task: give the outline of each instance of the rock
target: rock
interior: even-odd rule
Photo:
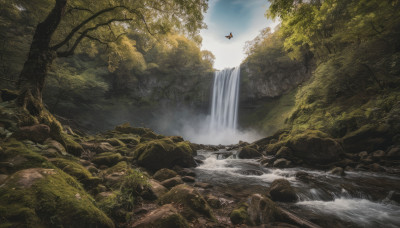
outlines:
[[[78,162],[61,158],[57,158],[49,160],[54,164],[54,165],[65,172],[74,177],[80,182],[84,184],[87,188],[96,186],[99,182],[100,184],[100,179],[97,177],[93,177],[91,173],[85,168],[81,165]]]
[[[180,169],[179,171],[176,172],[180,175],[183,176],[190,176],[194,177],[196,176],[195,172],[191,169],[187,168],[182,168],[184,169]]]
[[[153,196],[154,196],[153,198],[157,199],[161,197],[163,195],[168,192],[168,189],[159,183],[159,182],[152,179],[150,179],[149,182],[150,190]]]
[[[104,165],[110,167],[116,164],[120,161],[121,161],[123,157],[118,153],[109,152],[105,152],[97,155],[92,159],[92,162],[99,166]]]
[[[270,187],[269,190],[272,200],[276,201],[285,202],[293,202],[297,201],[297,196],[294,190],[286,179],[277,179],[272,182]]]
[[[329,171],[330,174],[340,176],[345,176],[345,172],[344,172],[343,168],[339,167],[336,167]]]
[[[346,152],[351,153],[358,151],[373,151],[382,147],[386,147],[390,139],[390,126],[386,124],[378,125],[371,124],[367,124],[354,131],[346,134],[341,140],[344,148]]]
[[[396,147],[392,147],[388,152],[386,156],[389,159],[400,159],[400,146],[394,146]]]
[[[98,153],[110,152],[114,150],[114,148],[110,143],[106,142],[84,142],[80,144],[85,150],[89,150],[91,151],[100,154]]]
[[[370,171],[377,172],[384,172],[385,170],[385,168],[384,168],[378,164],[376,163],[371,164],[366,166]]]
[[[395,191],[390,191],[388,196],[387,199],[395,202],[399,204],[400,204],[400,193]]]
[[[133,224],[132,227],[142,228],[146,228],[150,227],[155,228],[188,228],[189,226],[188,222],[183,218],[175,207],[171,204],[166,204],[162,206],[147,214],[142,218],[138,221]]]
[[[169,192],[164,195],[159,199],[159,203],[163,205],[164,204],[174,203],[182,206],[183,210],[181,213],[185,218],[191,220],[198,217],[200,215],[207,216],[205,217],[211,218],[213,217],[212,212],[208,204],[204,198],[199,194],[197,190],[190,186],[182,184],[172,188]]]
[[[290,167],[291,163],[291,161],[289,161],[283,158],[279,158],[281,159],[277,159],[273,164],[273,167],[280,168],[285,168]]]
[[[248,200],[248,207],[247,211],[249,216],[250,223],[255,225],[266,224],[279,220],[280,214],[279,210],[276,206],[274,202],[269,199],[269,198],[261,196],[260,194],[253,194]]]
[[[264,174],[265,173],[259,170],[239,170],[235,172],[243,175],[245,175],[260,176]]]
[[[103,176],[104,180],[103,184],[110,187],[115,187],[120,185],[126,173],[124,172],[116,172]]]
[[[250,159],[260,157],[263,155],[257,151],[249,146],[247,146],[242,148],[241,148],[238,153],[238,158],[243,159]]]
[[[37,143],[43,143],[46,139],[50,137],[50,127],[44,124],[37,124],[35,125],[22,127],[16,132],[11,136],[21,140],[28,139],[33,141]]]
[[[7,179],[8,175],[2,174],[0,174],[0,185],[4,183],[3,182]]]
[[[178,177],[174,177],[163,181],[160,183],[165,187],[169,189],[171,189],[173,187],[184,183],[181,178],[177,176]]]
[[[0,194],[0,203],[1,201],[0,213],[3,221],[7,221],[7,225],[11,227],[23,227],[29,225],[29,227],[45,227],[49,226],[60,227],[114,227],[112,220],[105,215],[95,204],[91,196],[86,193],[78,182],[70,176],[53,169],[33,168],[19,171],[10,176],[2,186],[1,191],[8,194]]]
[[[232,223],[232,224],[236,225],[241,224],[249,224],[250,222],[249,215],[247,211],[248,207],[248,204],[244,203],[241,203],[238,208],[234,209],[230,214],[230,219]]]
[[[372,155],[372,160],[377,161],[378,161],[385,157],[385,152],[382,150],[379,150],[372,152],[371,157]]]
[[[170,178],[172,178],[178,176],[178,175],[175,171],[165,168],[158,170],[153,176],[154,179],[161,182]]]
[[[195,182],[195,178],[191,176],[183,176],[182,179],[184,182]]]
[[[120,140],[116,138],[110,138],[105,141],[111,145],[111,146],[118,147],[125,147],[126,145],[125,143]]]
[[[214,186],[210,185],[212,184],[200,182],[196,182],[194,185],[194,187],[199,187],[205,189],[211,188]]]
[[[304,160],[310,164],[325,164],[339,160],[339,156],[344,153],[342,148],[338,141],[328,137],[324,133],[317,131],[313,131],[309,130],[301,134],[296,135],[291,138],[288,143],[289,147],[294,151],[294,156]]]
[[[374,162],[372,158],[372,156],[368,156],[368,157],[365,158],[365,157],[360,160],[362,163],[366,164],[370,164]]]
[[[217,209],[222,207],[222,204],[220,200],[216,197],[210,194],[205,197],[205,198],[207,202],[212,208],[216,208]]]
[[[66,150],[62,144],[56,141],[49,138],[50,139],[45,140],[44,144],[48,146],[50,148],[52,148],[56,150],[57,152],[58,153],[62,155],[67,155],[67,151]]]
[[[135,150],[133,154],[133,158],[137,160],[138,165],[146,168],[152,171],[156,171],[162,168],[171,168],[177,165],[184,167],[194,167],[196,164],[193,158],[194,153],[191,148],[189,142],[183,141],[185,142],[174,143],[171,139],[165,138],[163,139],[159,139],[139,144]]]
[[[276,158],[291,158],[293,153],[291,149],[285,146],[282,146],[275,155]]]
[[[363,151],[358,154],[359,159],[366,159],[368,156],[368,152],[367,151]]]

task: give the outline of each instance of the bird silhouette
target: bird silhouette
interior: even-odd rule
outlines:
[[[224,36],[230,40],[233,36],[231,32],[228,36]]]

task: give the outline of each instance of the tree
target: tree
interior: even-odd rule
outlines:
[[[199,29],[205,26],[203,22],[203,13],[207,8],[207,0],[165,0],[161,1],[151,0],[112,0],[108,1],[84,0],[56,0],[55,4],[44,20],[37,25],[35,30],[27,59],[20,74],[17,87],[21,91],[17,102],[35,116],[42,110],[42,92],[48,71],[54,60],[58,57],[67,57],[73,55],[80,43],[86,39],[107,45],[119,39],[124,33],[115,34],[115,30],[131,29],[146,32],[155,35],[164,34],[173,29],[184,31],[189,35],[195,36]]]

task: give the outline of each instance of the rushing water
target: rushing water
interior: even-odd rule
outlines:
[[[240,67],[236,67],[232,69],[225,69],[221,71],[217,71],[215,74],[214,80],[212,100],[211,113],[210,130],[211,132],[220,131],[230,130],[235,131],[237,127],[237,119],[239,94],[240,72]]]
[[[395,192],[400,192],[400,177],[366,172],[349,172],[343,177],[332,175],[326,172],[297,168],[279,169],[262,167],[255,159],[236,159],[235,152],[222,150],[218,152],[204,151],[198,152],[204,163],[195,169],[199,181],[207,182],[228,192],[245,195],[255,193],[265,193],[273,180],[281,178],[287,179],[296,190],[298,198],[298,203],[280,203],[280,205],[324,227],[400,227],[400,206],[395,202],[388,200],[387,196]],[[299,171],[303,174],[303,178],[298,176]]]

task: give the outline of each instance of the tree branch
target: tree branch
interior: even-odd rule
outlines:
[[[129,21],[133,19],[110,19],[109,21],[102,23],[96,25],[96,26],[88,28],[81,33],[80,35],[75,41],[70,50],[62,52],[57,52],[57,55],[61,57],[66,57],[72,55],[73,55],[74,52],[79,43],[86,37],[89,38],[87,34],[91,31],[96,30],[97,28],[111,24],[112,22],[123,21]]]
[[[91,10],[87,8],[79,7],[74,7],[70,9],[65,13],[70,14],[74,11],[76,10],[79,11],[86,11],[91,13],[93,14],[95,13]]]
[[[103,14],[114,10],[118,8],[125,8],[126,10],[126,7],[122,6],[114,6],[116,7],[112,7],[101,10],[91,16],[82,22],[77,26],[71,30],[71,31],[66,37],[64,40],[57,44],[52,47],[51,48],[51,49],[56,50],[58,49],[67,43],[75,34],[78,31],[85,25],[94,19]]]

